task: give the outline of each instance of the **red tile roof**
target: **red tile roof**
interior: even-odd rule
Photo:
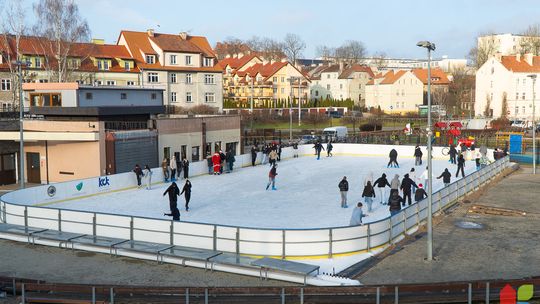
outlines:
[[[515,56],[501,56],[501,62],[505,68],[511,71],[518,73],[540,73],[540,56],[532,56],[532,66],[525,60],[524,56],[521,56],[519,62]]]
[[[367,66],[363,65],[355,64],[353,65],[343,70],[343,71],[339,77],[338,78],[342,79],[347,78],[351,75],[356,72],[363,72],[367,73],[370,77],[374,77],[374,74],[371,68]]]
[[[379,83],[383,85],[388,84],[392,84],[394,83],[407,73],[408,72],[404,70],[400,70],[396,72],[392,71],[390,71],[384,75],[384,79]]]
[[[259,74],[266,79],[265,80],[273,75],[279,71],[279,70],[288,65],[288,62],[273,62],[275,63],[270,63],[264,64],[258,63],[254,65],[247,69],[246,70],[246,71],[249,76],[254,77],[258,74]]]
[[[436,85],[448,85],[450,82],[445,72],[439,68],[433,68],[435,69],[431,69],[431,84]],[[427,85],[428,76],[427,73],[427,69],[413,69],[412,72],[419,80],[421,80],[424,85]]]
[[[227,65],[231,67],[233,69],[239,69],[242,67],[254,58],[258,58],[261,62],[260,58],[256,56],[258,55],[252,54],[250,55],[243,56],[240,58],[235,58],[231,57],[220,60],[219,62],[222,68],[225,69]]]

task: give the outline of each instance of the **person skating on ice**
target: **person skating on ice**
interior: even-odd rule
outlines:
[[[368,207],[368,212],[372,212],[372,203],[374,198],[375,200],[375,192],[373,187],[371,183],[371,181],[367,181],[367,183],[363,191],[362,196],[364,199]]]
[[[165,216],[171,216],[173,217],[173,221],[180,221],[180,213],[177,207],[175,206],[171,212],[172,213],[164,213]]]
[[[177,163],[175,158],[174,155],[170,162],[170,168],[171,170],[170,179],[172,182],[176,181],[176,177]]]
[[[463,153],[460,153],[457,160],[457,166],[456,177],[458,177],[460,170],[463,178],[464,177],[465,177],[464,171],[465,163],[465,159],[463,155]]]
[[[172,182],[170,186],[167,188],[163,194],[164,197],[167,193],[168,194],[169,200],[170,210],[172,214],[175,207],[176,209],[177,207],[177,198],[180,194],[179,189],[176,183],[174,182]]]
[[[457,151],[454,145],[452,144],[450,147],[449,151],[449,155],[450,159],[449,160],[451,164],[456,164],[456,159]]]
[[[418,188],[415,193],[415,202],[418,202],[424,199],[425,198],[427,198],[427,194],[425,190],[423,188],[423,184],[419,183],[421,184],[418,184]]]
[[[320,142],[318,140],[313,147],[315,150],[317,156],[317,160],[320,160],[320,154],[323,149],[324,151],[324,148]]]
[[[256,146],[254,144],[251,148],[250,154],[251,152],[251,158],[252,166],[255,166],[256,158],[257,158],[258,150]]]
[[[151,182],[152,172],[149,166],[150,165],[145,165],[145,168],[143,172],[146,180],[146,190],[150,190],[151,188]]]
[[[399,193],[399,188],[400,190],[401,183],[399,179],[399,175],[397,174],[396,173],[394,177],[390,182],[390,186],[391,188],[390,193],[390,197],[392,197],[392,194],[395,192]]]
[[[333,155],[332,153],[333,147],[331,139],[327,144],[327,148],[326,149],[327,153],[327,157],[332,157]]]
[[[443,178],[443,182],[445,187],[446,187],[450,184],[451,180],[451,174],[447,168],[445,168],[445,169],[437,179]]]
[[[140,188],[141,186],[141,181],[144,174],[139,164],[136,164],[133,170],[133,171],[136,175],[137,183],[137,187]]]
[[[188,178],[186,181],[180,194],[184,194],[185,200],[185,210],[188,211],[189,211],[189,203],[191,195],[191,191],[192,185]]]
[[[269,154],[268,156],[269,158],[269,162],[270,166],[274,166],[272,165],[276,164],[277,158],[278,160],[278,155],[275,149],[272,149]]]
[[[414,154],[415,160],[415,166],[419,166],[422,165],[422,158],[423,154],[419,145],[418,144],[415,148]]]
[[[215,175],[219,175],[220,173],[220,168],[221,160],[219,152],[216,151],[212,157],[213,169],[214,176]]]
[[[269,181],[266,187],[266,190],[268,190],[271,184],[272,186],[272,190],[277,190],[277,188],[275,186],[275,181],[277,174],[278,176],[277,169],[277,164],[274,164],[269,172]]]
[[[298,144],[297,142],[293,142],[292,146],[293,148],[293,158],[298,158]]]
[[[399,163],[398,165],[397,159],[398,155],[397,150],[393,149],[392,149],[389,154],[389,162],[387,166],[387,168],[393,167],[394,168],[399,168]]]
[[[184,179],[187,179],[189,176],[189,162],[185,156],[182,162],[183,171],[183,175]]]
[[[236,160],[234,154],[232,150],[233,149],[229,149],[229,150],[226,154],[227,169],[228,171],[226,172],[231,173],[233,170],[234,163]]]
[[[356,207],[353,210],[353,212],[350,221],[350,226],[354,226],[363,225],[363,220],[362,222],[363,217],[365,217],[368,215],[363,214],[362,206],[364,205],[360,202],[358,202]]]
[[[383,205],[387,204],[386,203],[386,195],[385,188],[386,186],[391,187],[387,179],[386,174],[383,173],[381,177],[380,177],[374,182],[373,186],[378,188],[379,192],[380,203]]]
[[[403,194],[403,206],[407,200],[409,207],[412,203],[412,195],[411,197],[412,188],[418,188],[418,187],[414,181],[409,176],[409,174],[405,174],[403,179],[401,183],[400,189],[402,190]]]
[[[346,176],[344,176],[340,182],[339,181],[338,187],[340,191],[341,199],[341,207],[344,208],[348,208],[347,201],[347,193],[349,189],[349,185]]]
[[[389,210],[392,216],[398,213],[401,209],[401,203],[404,202],[403,198],[400,196],[398,192],[393,192],[389,200]]]
[[[164,178],[164,182],[168,182],[169,180],[169,172],[168,167],[169,167],[168,163],[167,158],[163,158],[161,165],[163,173]]]

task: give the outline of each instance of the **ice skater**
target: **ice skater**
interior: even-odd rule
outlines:
[[[180,213],[177,207],[173,207],[175,208],[170,212],[172,213],[164,213],[165,216],[171,216],[173,217],[173,221],[180,221]]]
[[[269,158],[270,167],[271,166],[273,166],[275,164],[278,159],[278,152],[277,154],[276,149],[272,149],[268,156]]]
[[[423,181],[425,188],[426,191],[429,191],[428,186],[428,181],[429,173],[427,165],[426,168],[421,175],[419,179],[421,180],[419,181]]]
[[[451,174],[447,168],[445,168],[445,169],[437,179],[443,178],[443,182],[445,187],[446,187],[450,184],[451,180]]]
[[[171,170],[170,179],[172,182],[176,181],[176,177],[177,163],[175,157],[173,157],[173,158],[170,162],[170,168]]]
[[[348,208],[347,201],[347,193],[349,189],[349,184],[346,176],[344,176],[338,185],[339,191],[340,189],[341,201],[341,207],[344,208]]]
[[[381,200],[380,203],[380,204],[385,205],[386,203],[386,195],[385,188],[386,186],[390,187],[390,185],[386,177],[386,174],[383,173],[381,177],[376,180],[373,185],[375,188],[375,186],[378,188],[380,196],[379,196]]]
[[[457,161],[457,168],[456,177],[458,177],[460,170],[463,178],[464,176],[465,178],[464,170],[465,164],[465,160],[462,152],[461,154],[459,154]]]
[[[226,153],[226,158],[228,173],[231,173],[233,170],[234,163],[236,160],[233,152],[232,149],[228,149],[230,150]]]
[[[168,163],[167,158],[164,158],[161,164],[162,169],[164,178],[164,182],[168,182],[169,180],[169,176]]]
[[[178,186],[177,185],[175,182],[172,182],[170,186],[167,188],[163,194],[164,197],[167,193],[168,194],[169,200],[169,204],[171,213],[173,213],[174,208],[177,208],[177,197],[180,195]]]
[[[292,144],[293,150],[293,158],[298,158],[298,144],[299,143],[295,142]]]
[[[362,208],[363,204],[360,202],[358,202],[357,205],[358,206],[354,208],[353,211],[350,221],[350,226],[354,226],[363,225],[362,219],[368,215],[364,215],[363,212]]]
[[[391,167],[395,168],[399,168],[399,165],[397,161],[398,154],[396,150],[394,149],[392,149],[389,154],[389,162],[387,166],[387,168],[391,168]]]
[[[149,166],[150,165],[145,165],[144,174],[144,176],[146,180],[146,190],[151,190],[151,182],[152,172]]]
[[[454,145],[453,144],[450,146],[449,153],[449,158],[450,156],[449,162],[452,164],[456,164],[456,159],[457,151]]]
[[[425,198],[427,198],[427,194],[423,188],[423,184],[419,183],[421,184],[418,184],[418,188],[415,193],[415,202],[418,202],[424,199]]]
[[[185,208],[186,212],[189,211],[189,203],[191,195],[191,191],[192,185],[188,178],[186,181],[180,194],[184,194],[185,200]]]
[[[363,198],[368,207],[368,212],[372,212],[372,204],[373,200],[375,197],[375,192],[373,187],[371,183],[371,181],[367,181],[367,183],[365,187],[364,188],[362,195]]]
[[[390,182],[390,186],[391,188],[390,193],[390,197],[392,197],[392,194],[395,192],[399,193],[399,188],[400,190],[401,183],[399,179],[399,175],[397,174],[396,173],[394,177]]]
[[[189,162],[185,156],[182,162],[183,174],[184,179],[187,179],[189,175]]]
[[[324,151],[324,148],[322,144],[318,141],[317,141],[313,147],[315,150],[317,156],[317,160],[320,160],[320,154],[323,149]]]
[[[400,212],[401,208],[401,203],[404,202],[403,198],[400,196],[398,192],[393,192],[389,200],[389,210],[392,216]]]
[[[254,144],[251,148],[250,154],[251,152],[251,158],[252,166],[255,166],[256,158],[257,158],[258,150],[256,146]]]
[[[415,160],[415,166],[419,166],[422,165],[422,158],[423,154],[419,145],[418,144],[415,148],[414,154]]]
[[[216,151],[212,157],[213,169],[214,175],[219,175],[220,173],[221,160],[219,152]]]
[[[270,186],[271,184],[272,186],[272,190],[277,190],[277,188],[275,186],[275,179],[278,174],[277,171],[277,164],[274,164],[269,172],[269,181],[266,187],[266,190],[268,190]]]
[[[409,207],[412,203],[412,198],[411,193],[412,189],[418,188],[418,187],[414,181],[409,176],[409,174],[405,174],[403,179],[401,183],[400,189],[402,190],[403,194],[403,203],[404,207],[407,200]]]
[[[327,153],[327,157],[332,157],[333,155],[332,153],[333,147],[331,139],[327,144],[327,149],[326,147]]]
[[[136,175],[137,183],[137,187],[140,188],[141,186],[141,180],[144,174],[139,164],[136,164],[133,170],[133,171]]]

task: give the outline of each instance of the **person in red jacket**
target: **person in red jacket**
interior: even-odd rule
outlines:
[[[219,175],[220,173],[221,162],[221,158],[219,152],[215,152],[213,156],[212,155],[212,159],[214,175]]]
[[[269,181],[266,187],[266,190],[268,190],[270,186],[271,184],[272,186],[272,190],[277,190],[277,188],[275,188],[275,178],[278,174],[277,173],[277,164],[273,164],[273,165],[269,173]]]

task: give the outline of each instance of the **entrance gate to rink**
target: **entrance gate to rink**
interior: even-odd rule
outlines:
[[[427,216],[427,199],[403,209],[396,215],[360,226],[352,226],[306,229],[272,229],[234,226],[165,220],[145,217],[30,206],[13,202],[13,197],[7,194],[0,198],[0,220],[5,223],[37,228],[56,230],[65,232],[127,240],[159,243],[226,252],[240,255],[265,256],[287,259],[303,257],[320,258],[331,258],[335,256],[365,252],[384,247],[400,240],[404,235],[423,224]],[[497,175],[509,165],[509,158],[505,157],[456,181],[433,194],[433,213],[438,213],[463,197],[469,192],[479,188]],[[38,193],[46,191],[48,186],[41,186],[18,191],[28,191],[29,200],[39,202]],[[350,147],[363,145],[336,145],[336,152],[347,152]],[[134,179],[130,176],[129,181],[119,182],[119,187],[134,186]],[[311,154],[311,146],[303,146],[302,154]],[[63,189],[61,184],[55,184],[57,191]],[[75,186],[79,181],[66,183]],[[110,175],[111,181],[115,181],[114,175]],[[244,157],[249,159],[250,155],[240,155]],[[292,153],[287,151],[284,155]]]

